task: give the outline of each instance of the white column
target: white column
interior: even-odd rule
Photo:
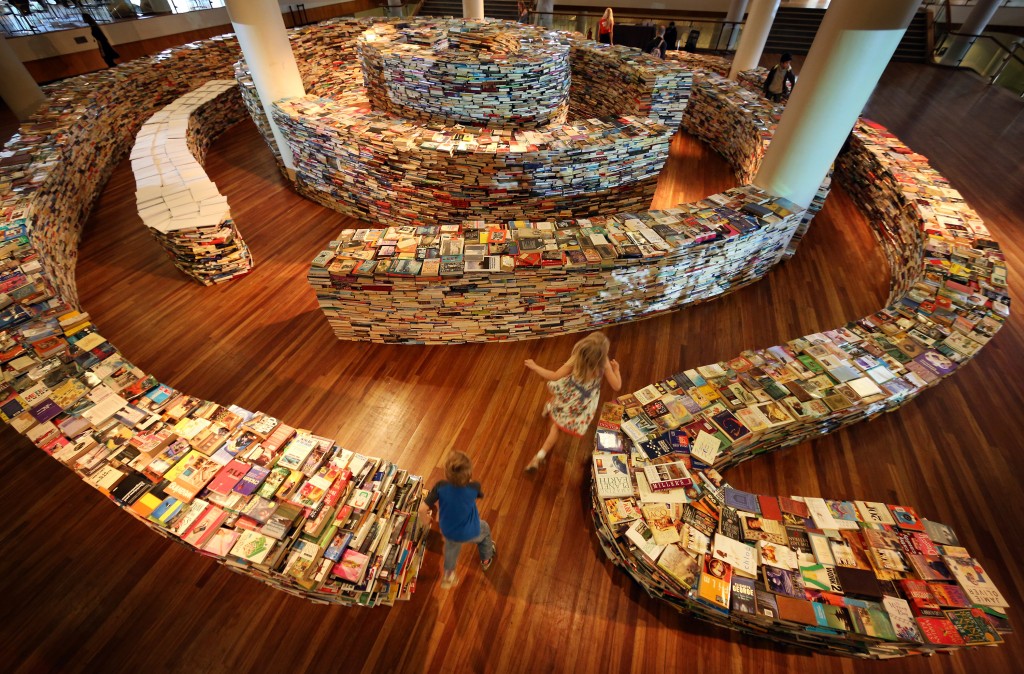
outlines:
[[[725,19],[726,22],[733,22],[733,24],[725,29],[731,31],[730,34],[727,48],[730,50],[734,49],[740,32],[738,24],[742,22],[748,6],[748,0],[732,0]]]
[[[20,121],[24,121],[42,105],[47,98],[6,39],[0,35],[0,70],[4,73],[0,80],[0,96]]]
[[[480,19],[484,18],[484,0],[462,0],[463,10],[463,18],[472,19]]]
[[[959,64],[975,41],[974,37],[967,37],[967,35],[977,35],[982,33],[1001,4],[1004,0],[979,0],[964,22],[957,31],[966,35],[955,36],[947,50],[940,60],[942,64],[955,66]]]
[[[757,67],[777,10],[781,0],[752,0],[747,20],[743,27],[742,36],[736,53],[733,60],[729,78],[735,80],[740,72]]]
[[[290,44],[277,0],[227,0],[226,5],[232,24],[285,165],[290,170],[294,169],[291,152],[272,115],[272,103],[281,98],[303,96],[305,92]]]
[[[812,199],[894,53],[922,0],[858,0],[831,3],[818,30],[791,97],[753,184],[805,207],[810,204]]]

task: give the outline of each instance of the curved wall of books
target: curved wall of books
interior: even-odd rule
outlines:
[[[203,170],[207,149],[217,136],[248,116],[234,80],[212,80],[183,96],[153,115],[140,129],[131,152],[132,167],[136,182],[136,199],[140,217],[180,271],[204,286],[222,282],[247,274],[252,269],[252,257],[231,216],[227,201]]]
[[[718,472],[763,453],[804,442],[901,406],[966,363],[999,329],[1008,313],[1005,267],[998,246],[975,213],[935,170],[880,126],[864,120],[857,125],[850,150],[839,159],[836,176],[866,210],[889,259],[891,277],[889,306],[835,330],[805,336],[771,348],[745,351],[731,360],[685,370],[605,405],[597,435],[592,490],[595,523],[604,551],[651,594],[686,612],[719,625],[821,651],[880,658],[999,643],[1005,622],[1005,600],[948,527],[929,522],[904,505],[756,495],[732,490]]]
[[[371,24],[363,20],[335,21],[293,34],[292,44],[298,60],[314,63],[302,73],[308,96],[275,102],[274,117],[288,143],[295,165],[295,187],[302,195],[340,212],[388,225],[455,224],[468,219],[533,219],[581,216],[646,207],[653,196],[656,179],[668,155],[668,144],[686,105],[691,76],[685,68],[624,48],[610,48],[565,34],[555,38],[537,28],[509,22],[419,19]],[[236,69],[248,107],[270,143],[269,129],[244,62]],[[324,68],[324,53],[347,41],[341,52],[348,55],[357,44],[360,66]]]
[[[399,28],[390,23],[377,23],[357,39],[368,99],[374,109],[404,118],[445,123],[525,129],[563,123],[567,116],[570,78],[569,45],[520,24],[462,21],[443,24],[429,33],[421,30]],[[447,44],[445,49],[434,48],[437,43]],[[524,46],[522,36],[529,36],[530,41]]]
[[[511,223],[500,213],[489,213],[486,219],[449,226],[411,226],[343,232],[314,261],[308,278],[338,339],[401,343],[451,343],[535,338],[634,320],[716,297],[762,278],[778,261],[792,255],[815,213],[820,209],[831,182],[826,178],[812,207],[805,212],[750,185],[663,211],[650,211],[643,205],[625,212],[612,209],[594,217],[548,221],[519,220]],[[681,124],[727,158],[741,181],[749,182],[755,174],[773,131],[779,110],[737,84],[712,73],[701,73],[694,81],[690,100]]]
[[[127,361],[101,334],[86,313],[78,311],[74,275],[80,229],[111,171],[130,149],[143,119],[204,82],[229,76],[240,52],[233,38],[214,38],[48,87],[50,106],[34,116],[4,148],[0,180],[0,269],[4,269],[0,316],[0,351],[5,380],[0,386],[0,417],[152,530],[281,590],[319,602],[368,605],[387,604],[410,597],[425,548],[417,513],[422,480],[392,463],[339,448],[331,439],[303,433],[266,415],[202,400],[176,391]],[[219,113],[193,118],[193,151],[202,156],[204,140],[213,136],[224,120]]]

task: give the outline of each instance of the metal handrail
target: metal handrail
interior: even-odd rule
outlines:
[[[677,15],[654,13],[640,13],[620,12],[615,15],[616,23],[631,25],[625,19],[630,19],[654,22],[663,22],[672,21],[680,31],[695,27],[695,24],[710,25],[713,44],[708,47],[711,51],[730,51],[729,43],[736,31],[744,25],[744,21],[728,21],[718,18],[697,16]],[[562,11],[554,10],[550,12],[530,11],[530,21],[535,24],[540,16],[561,17],[582,17],[595,20],[601,18],[604,12],[574,11]],[[686,36],[681,34],[680,42]]]
[[[1011,57],[1019,62],[1024,66],[1024,61],[1014,53],[1020,44],[1016,43],[1011,47],[1006,45],[991,35],[983,34],[974,34],[962,33],[955,31],[951,31],[947,34],[960,37],[983,38],[994,42],[1002,51],[1007,52],[1007,57],[1003,58],[1008,61],[1008,57]],[[963,61],[963,57],[958,61],[957,66]],[[1000,66],[999,72],[1001,72],[1004,66]]]

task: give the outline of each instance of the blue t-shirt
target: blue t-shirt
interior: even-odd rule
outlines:
[[[443,479],[433,487],[425,498],[425,503],[430,507],[439,502],[439,524],[442,535],[450,541],[463,542],[477,538],[480,534],[480,519],[475,500],[483,496],[479,482],[469,482],[465,486],[459,487]]]

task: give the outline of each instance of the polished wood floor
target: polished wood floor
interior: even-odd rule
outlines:
[[[135,215],[132,180],[127,162],[117,169],[85,230],[78,271],[82,302],[109,338],[138,365],[190,393],[269,412],[363,452],[387,456],[434,481],[449,449],[469,451],[486,494],[481,514],[491,523],[501,556],[485,576],[465,550],[457,588],[439,589],[439,539],[434,535],[414,600],[394,608],[366,610],[318,606],[277,593],[151,533],[8,428],[0,429],[0,542],[0,656],[15,672],[75,671],[644,672],[1019,672],[1024,658],[1024,633],[999,648],[885,664],[814,656],[700,624],[651,599],[600,555],[587,510],[589,440],[562,441],[548,465],[533,478],[521,471],[545,435],[538,417],[544,396],[543,384],[521,365],[526,357],[554,367],[568,355],[575,336],[514,344],[425,347],[337,343],[303,279],[310,259],[348,221],[288,192],[251,123],[231,129],[210,151],[208,171],[225,192],[257,262],[253,274],[222,287],[199,288],[177,273]],[[1019,313],[970,366],[894,414],[738,467],[726,476],[736,487],[762,493],[820,495],[914,504],[926,516],[952,524],[1014,605],[1010,618],[1024,626],[1020,534],[1023,529],[1024,324]],[[630,391],[671,372],[837,325],[882,306],[887,291],[887,267],[854,204],[838,189],[814,224],[797,256],[757,284],[710,304],[607,331]],[[1011,286],[1022,289],[1022,107],[1018,100],[987,89],[967,74],[899,64],[888,71],[867,112],[928,156],[980,212],[1008,253]],[[734,182],[722,160],[688,137],[679,136],[656,198],[661,206],[713,193]]]

